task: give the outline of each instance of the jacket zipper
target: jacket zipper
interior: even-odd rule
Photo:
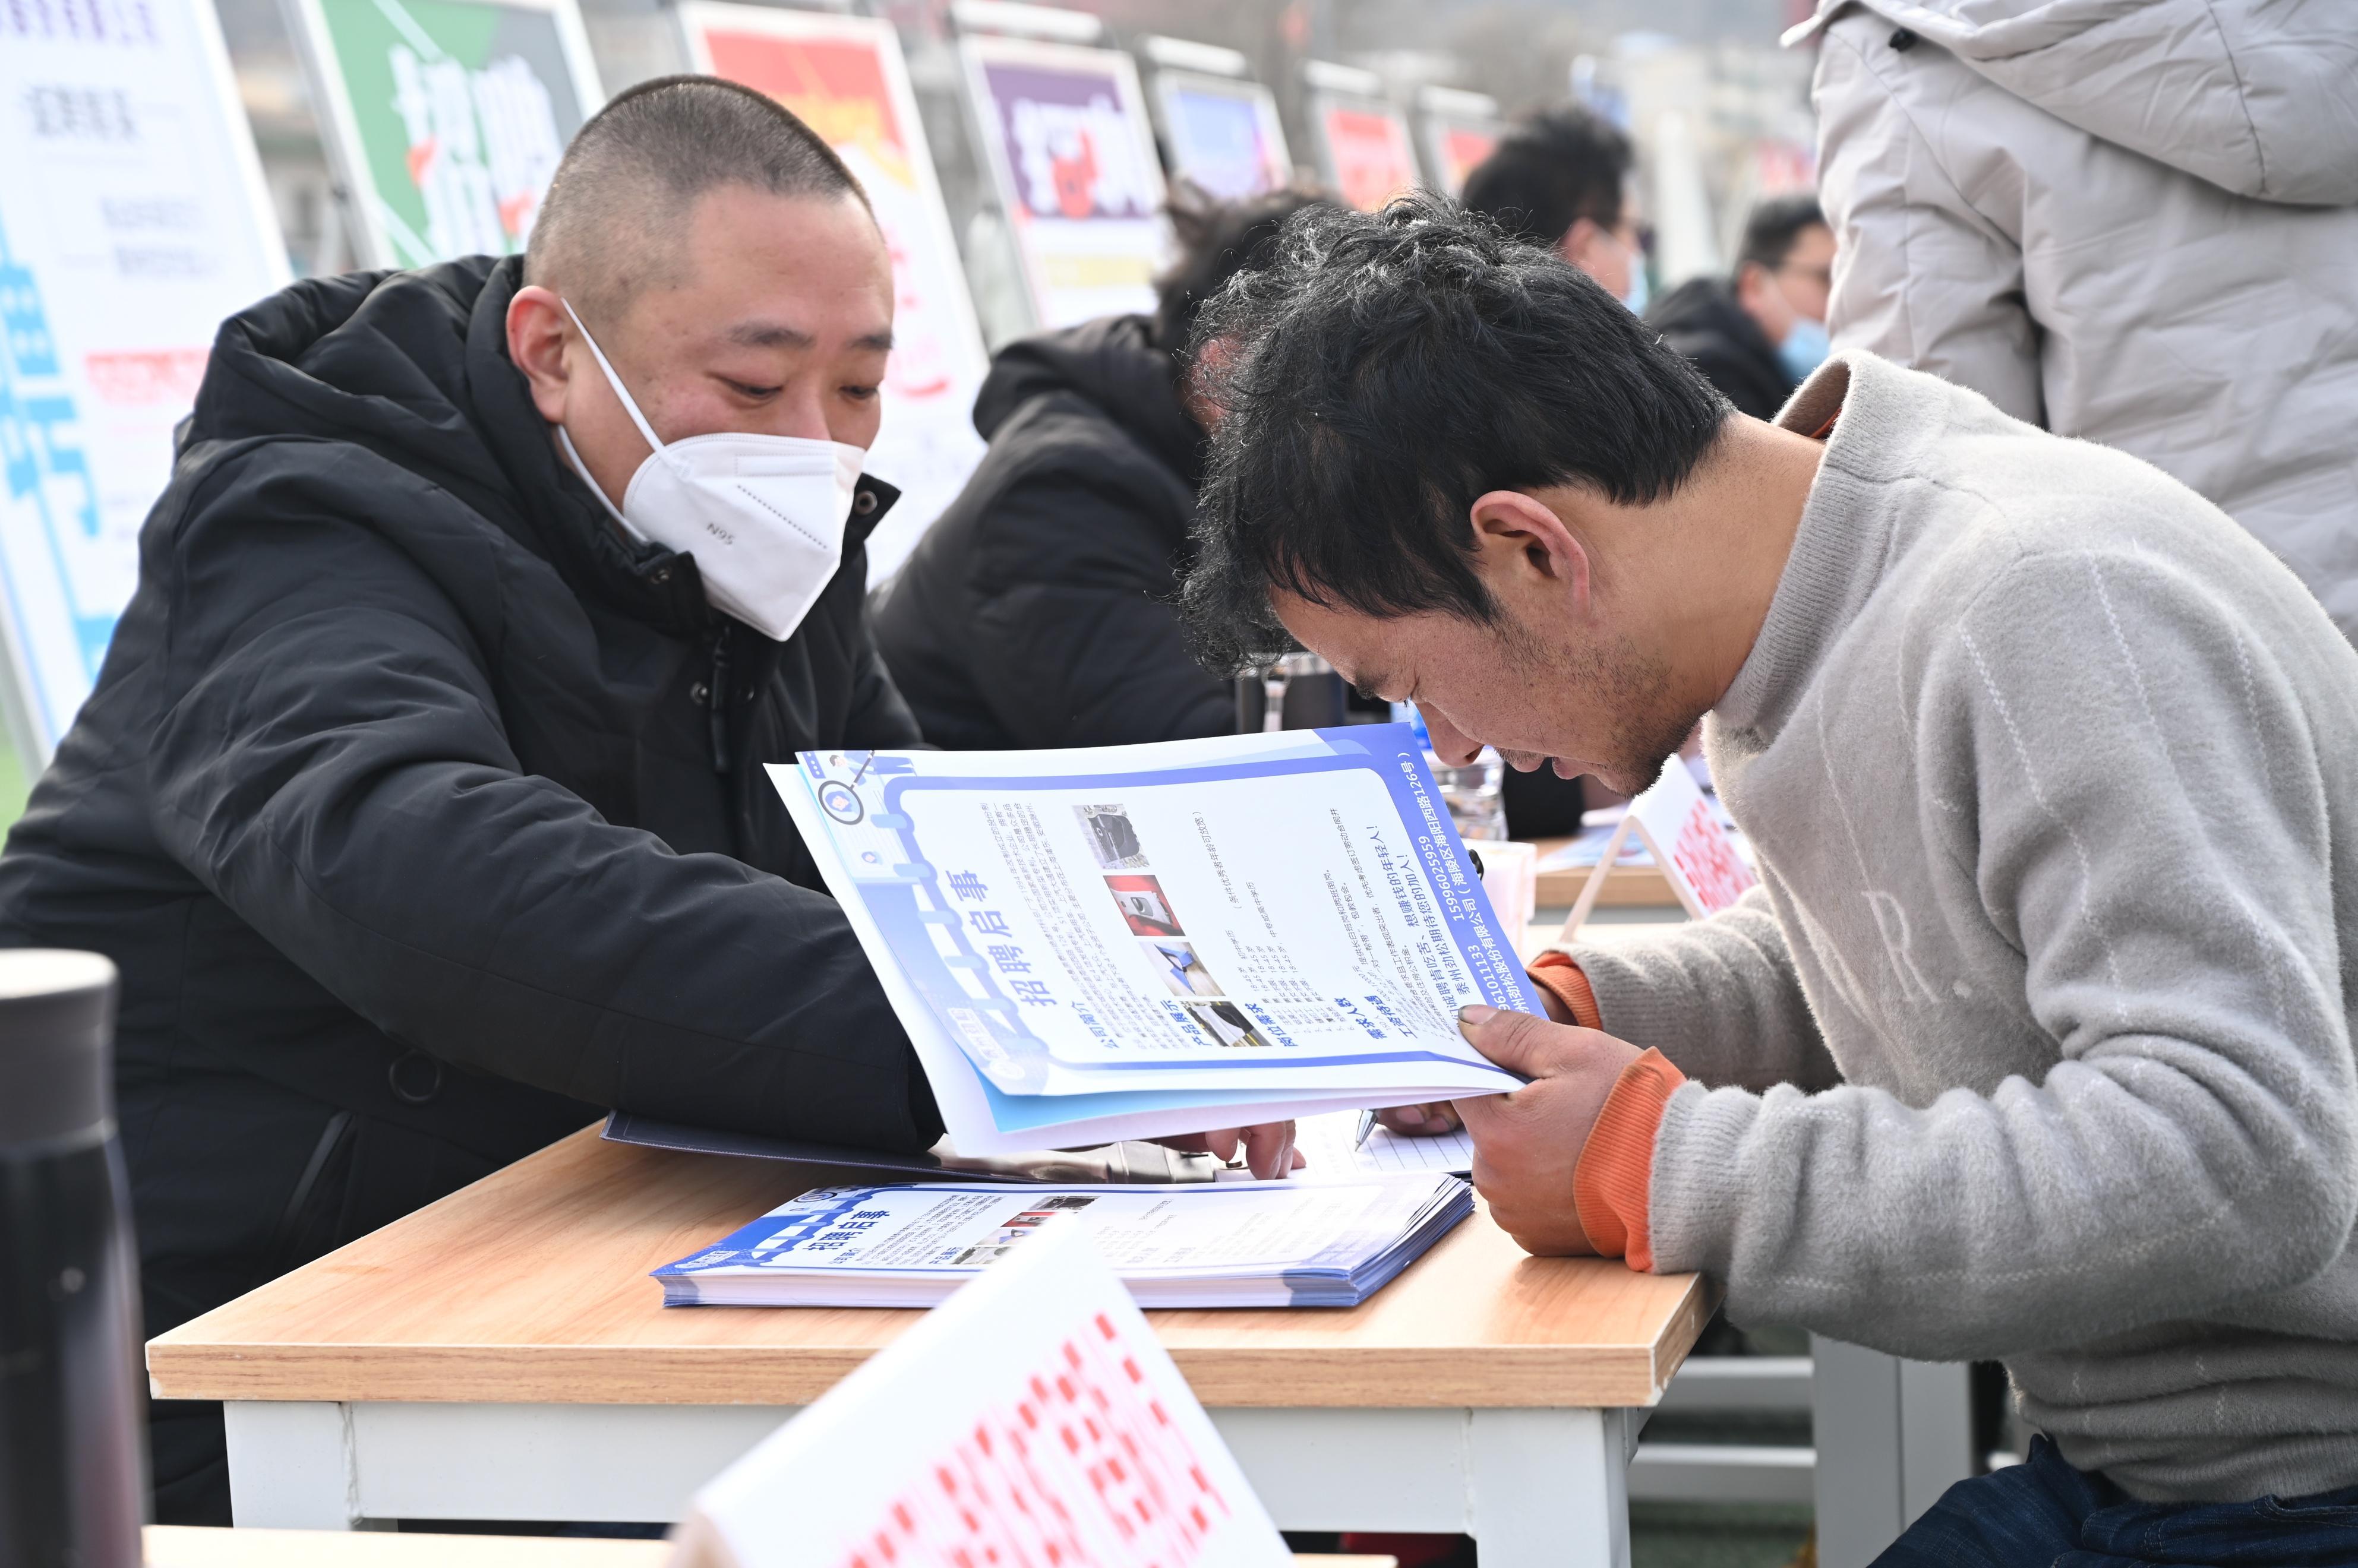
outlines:
[[[730,697],[730,629],[725,621],[714,636],[711,653],[711,672],[708,689],[708,720],[713,768],[717,774],[726,776],[731,773],[730,747],[729,735],[728,705]]]

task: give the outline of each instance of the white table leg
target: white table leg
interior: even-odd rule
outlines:
[[[332,1402],[230,1401],[223,1405],[233,1519],[237,1527],[349,1530],[360,1521],[358,1475],[348,1407]]]
[[[1470,1522],[1484,1568],[1627,1568],[1630,1562],[1627,1477],[1638,1423],[1621,1410],[1493,1410],[1472,1411],[1468,1435]]]

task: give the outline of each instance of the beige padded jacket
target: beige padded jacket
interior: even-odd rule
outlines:
[[[2331,0],[1826,0],[1787,40],[1822,39],[1813,94],[1820,119],[1822,197],[1840,242],[1829,320],[1835,346],[1862,348],[1979,391],[2012,416],[2141,456],[2218,503],[2295,569],[2352,640],[2358,641],[2358,2]]]

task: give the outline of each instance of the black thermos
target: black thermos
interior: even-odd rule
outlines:
[[[137,1568],[146,1487],[135,1258],[114,1116],[111,1060],[116,969],[100,955],[60,950],[0,949],[0,1563],[25,1568]]]

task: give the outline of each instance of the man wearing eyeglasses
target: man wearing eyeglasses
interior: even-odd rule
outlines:
[[[1759,419],[1772,418],[1796,387],[1828,357],[1830,346],[1826,318],[1835,250],[1834,237],[1814,196],[1802,192],[1764,200],[1749,214],[1733,276],[1693,278],[1671,290],[1647,313],[1647,323],[1660,331],[1668,346],[1691,361],[1739,411]]]

